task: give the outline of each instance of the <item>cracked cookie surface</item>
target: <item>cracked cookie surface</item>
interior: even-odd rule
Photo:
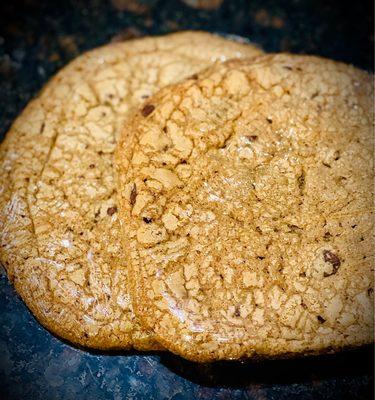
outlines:
[[[51,331],[76,344],[103,349],[125,349],[133,346],[139,349],[149,349],[158,347],[148,332],[141,330],[134,317],[127,288],[127,266],[121,251],[113,163],[112,158],[121,124],[130,111],[161,87],[193,74],[214,62],[230,58],[256,55],[262,52],[253,46],[234,42],[203,32],[184,32],[160,37],[153,37],[108,45],[80,56],[52,78],[37,98],[30,103],[14,123],[1,146],[0,204],[1,260],[16,289],[38,320]]]
[[[124,221],[124,242],[128,249],[131,268],[131,290],[135,313],[146,327],[153,330],[159,343],[183,357],[197,361],[251,357],[257,355],[270,357],[324,352],[371,342],[373,338],[373,111],[372,76],[351,66],[315,57],[280,54],[262,56],[251,61],[231,61],[208,69],[193,79],[165,88],[149,99],[146,105],[125,124],[116,157],[119,173],[120,216]]]

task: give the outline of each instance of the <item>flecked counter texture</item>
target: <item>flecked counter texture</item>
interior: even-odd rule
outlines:
[[[149,34],[156,34],[185,29],[202,29],[233,33],[247,37],[264,47],[266,51],[287,51],[316,54],[347,62],[368,70],[373,70],[373,53],[372,2],[367,2],[305,0],[296,2],[276,1],[215,1],[211,9],[193,8],[203,2],[166,0],[162,1],[151,0],[142,2],[117,0],[107,1],[101,0],[60,2],[40,2],[33,0],[27,2],[15,0],[2,6],[0,14],[0,134],[4,134],[14,119],[30,99],[57,70],[83,51],[108,42]],[[373,398],[372,346],[350,353],[304,360],[268,362],[254,365],[236,365],[198,366],[169,355],[88,353],[72,347],[55,338],[38,324],[18,297],[2,271],[0,282],[0,397],[6,399],[128,399],[283,399],[304,398],[308,399]]]

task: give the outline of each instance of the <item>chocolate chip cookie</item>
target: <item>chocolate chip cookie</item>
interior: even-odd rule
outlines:
[[[236,60],[215,66],[182,83],[167,87],[151,98],[125,125],[116,158],[118,166],[124,241],[128,251],[131,268],[131,292],[136,314],[144,326],[153,331],[158,342],[170,350],[190,360],[203,361],[259,356],[268,357],[321,353],[371,342],[373,338],[373,108],[373,77],[351,66],[317,57],[281,54],[261,56],[254,61]]]
[[[127,266],[121,249],[119,235],[118,209],[112,158],[121,124],[132,109],[160,88],[195,73],[214,62],[230,58],[256,55],[262,51],[252,46],[227,40],[204,32],[183,32],[160,37],[153,37],[108,45],[80,56],[56,75],[15,121],[0,149],[1,172],[0,177],[0,204],[1,260],[16,289],[38,320],[52,332],[77,344],[102,349],[125,349],[133,346],[139,349],[158,348],[149,333],[139,327],[134,317],[127,287]]]

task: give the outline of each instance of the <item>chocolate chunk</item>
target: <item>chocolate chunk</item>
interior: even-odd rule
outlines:
[[[326,321],[322,316],[318,315],[317,318],[317,319],[320,323],[324,323]]]
[[[110,217],[111,216],[117,212],[117,208],[118,207],[114,206],[112,207],[111,207],[107,209],[107,213]]]
[[[327,277],[332,275],[336,273],[339,268],[341,264],[340,258],[330,250],[324,250],[323,253],[324,261],[329,263],[332,265],[333,269],[332,273],[328,274],[326,273],[324,273],[324,277]]]
[[[146,117],[152,113],[154,111],[155,107],[155,106],[151,104],[148,104],[144,106],[141,111],[142,116]]]
[[[290,233],[295,233],[302,230],[303,229],[298,226],[293,224],[288,224],[288,226],[290,230],[289,234]]]
[[[137,188],[135,183],[134,182],[133,187],[130,194],[130,204],[133,206],[135,204],[137,195]]]
[[[329,241],[332,236],[330,232],[328,231],[324,234],[323,238],[325,241]]]

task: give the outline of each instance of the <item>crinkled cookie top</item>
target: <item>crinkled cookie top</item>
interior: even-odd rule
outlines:
[[[39,96],[29,104],[11,128],[0,150],[0,223],[1,243],[0,258],[20,295],[40,322],[53,332],[77,344],[102,349],[138,347],[143,350],[157,347],[150,334],[139,326],[133,314],[128,292],[127,265],[121,249],[113,165],[113,155],[120,127],[131,110],[160,88],[195,73],[216,61],[259,54],[260,50],[250,45],[233,42],[204,32],[185,32],[159,37],[148,38],[108,45],[82,55],[57,74],[47,85]]]
[[[351,66],[315,57],[281,54],[261,56],[254,61],[232,61],[215,66],[185,82],[165,88],[153,97],[125,124],[117,155],[120,177],[121,217],[124,222],[124,240],[130,254],[132,295],[136,314],[145,326],[153,330],[158,341],[168,349],[189,359],[201,361],[247,357],[255,355],[270,356],[312,352],[319,353],[347,346],[354,346],[373,341],[373,107],[372,76]]]

